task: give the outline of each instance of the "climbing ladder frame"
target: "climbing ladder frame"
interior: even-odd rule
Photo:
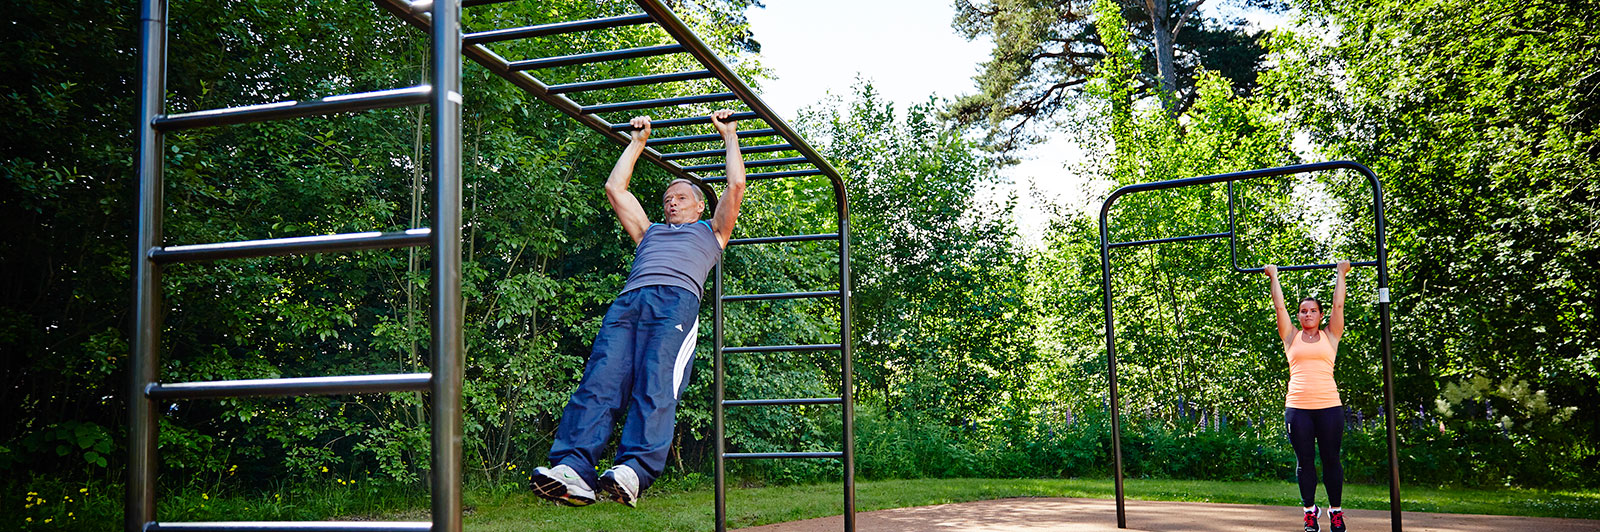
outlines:
[[[715,462],[715,529],[726,530],[726,459],[838,459],[843,467],[844,529],[855,531],[853,380],[850,319],[849,225],[846,190],[836,170],[772,111],[698,36],[659,0],[635,0],[643,13],[465,33],[460,26],[461,9],[516,0],[409,1],[373,0],[380,7],[431,35],[431,85],[296,102],[286,102],[174,115],[165,114],[166,0],[141,0],[138,252],[135,262],[135,323],[129,414],[129,470],[124,530],[249,531],[420,530],[461,531],[461,425],[462,303],[460,291],[461,243],[461,59],[462,55],[623,146],[629,142],[626,112],[726,101],[743,105],[732,119],[765,127],[739,131],[740,139],[775,137],[781,142],[741,147],[741,154],[794,153],[747,160],[744,166],[772,170],[747,174],[748,181],[821,176],[830,179],[837,218],[837,233],[734,238],[728,246],[820,241],[837,241],[838,289],[767,294],[724,295],[722,263],[716,265],[711,290],[713,309],[713,407]],[[286,522],[160,523],[156,513],[156,433],[160,401],[175,399],[395,392],[428,391],[432,396],[432,522]],[[159,382],[161,265],[169,263],[427,245],[432,249],[431,373],[182,383]],[[433,227],[390,233],[365,233],[164,247],[161,238],[162,134],[170,131],[424,104],[432,110]],[[841,405],[841,450],[832,452],[727,453],[725,407],[828,405]],[[838,351],[840,366],[839,397],[725,399],[725,354]],[[840,319],[838,343],[725,347],[724,342],[724,303],[836,297]],[[486,47],[491,43],[647,24],[659,26],[676,44],[510,61]],[[540,69],[665,55],[689,54],[703,67],[699,70],[548,85],[529,73]],[[724,163],[683,164],[679,161],[721,157],[723,149],[661,151],[662,147],[721,142],[716,134],[686,134],[649,140],[643,157],[672,175],[695,183],[715,206],[716,194],[709,184],[726,182],[726,176],[701,177],[700,172],[722,170]],[[581,105],[567,95],[615,88],[653,85],[699,79],[715,79],[726,90],[689,96]],[[655,130],[710,124],[704,116],[653,121]]]
[[[1382,185],[1376,174],[1364,165],[1349,161],[1331,161],[1129,185],[1118,188],[1104,200],[1100,213],[1100,241],[1109,383],[1114,481],[1118,528],[1127,528],[1122,465],[1120,412],[1110,258],[1110,249],[1177,242],[1225,238],[1229,240],[1232,269],[1237,273],[1263,273],[1264,267],[1240,268],[1238,261],[1237,227],[1235,220],[1235,196],[1233,183],[1237,181],[1341,169],[1357,171],[1371,184],[1376,257],[1374,261],[1352,262],[1351,266],[1374,266],[1377,270],[1380,323],[1380,348],[1383,358],[1383,386],[1389,453],[1389,480],[1392,531],[1402,531],[1399,487],[1398,444],[1395,422],[1391,344],[1389,278]],[[1109,238],[1108,219],[1112,205],[1122,196],[1134,193],[1211,184],[1226,183],[1228,198],[1228,231],[1224,232],[1113,243]],[[1278,271],[1290,271],[1334,268],[1337,264],[1283,265]]]

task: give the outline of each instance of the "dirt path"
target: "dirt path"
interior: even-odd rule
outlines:
[[[1104,499],[1054,498],[1015,498],[997,500],[873,511],[857,514],[857,529],[864,532],[1026,532],[1059,531],[1075,532],[1154,531],[1223,531],[1240,532],[1300,530],[1301,526],[1298,507],[1181,502],[1127,501],[1128,530],[1115,528],[1115,501]],[[1559,532],[1600,531],[1600,520],[1520,517],[1406,512],[1403,516],[1404,530],[1418,532],[1471,532],[1514,531]],[[740,529],[744,532],[841,532],[843,518],[836,516]],[[1347,524],[1351,531],[1390,531],[1389,511],[1347,510]],[[1328,523],[1324,517],[1320,525],[1327,531]]]

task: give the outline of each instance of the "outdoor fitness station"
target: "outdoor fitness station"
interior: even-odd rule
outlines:
[[[1198,240],[1226,238],[1229,242],[1232,268],[1237,273],[1263,273],[1264,267],[1240,268],[1238,261],[1238,244],[1233,183],[1237,181],[1341,169],[1358,171],[1370,181],[1372,191],[1376,257],[1376,261],[1352,262],[1351,266],[1377,266],[1378,294],[1381,335],[1380,347],[1383,358],[1383,380],[1385,417],[1388,439],[1390,474],[1390,506],[1392,531],[1402,531],[1399,486],[1399,475],[1395,421],[1390,326],[1390,304],[1382,188],[1378,177],[1364,165],[1348,161],[1333,161],[1137,184],[1120,187],[1111,193],[1103,203],[1099,215],[1102,271],[1109,383],[1113,460],[1117,522],[1118,528],[1127,528],[1122,466],[1120,412],[1110,261],[1110,249]],[[1111,243],[1109,238],[1108,221],[1111,207],[1119,197],[1134,193],[1212,184],[1226,182],[1228,197],[1228,232]],[[1333,269],[1336,264],[1312,264],[1307,265],[1279,266],[1279,271]]]
[[[715,530],[726,530],[726,459],[838,459],[842,465],[844,530],[855,531],[854,435],[849,293],[849,233],[846,191],[837,171],[772,111],[700,38],[659,0],[635,0],[642,13],[523,27],[464,32],[460,23],[461,9],[515,0],[374,0],[375,4],[430,36],[430,81],[425,85],[322,98],[175,114],[166,114],[167,1],[141,0],[137,237],[134,270],[134,331],[129,399],[129,454],[124,531],[416,531],[459,532],[462,528],[462,422],[461,167],[462,55],[621,145],[628,144],[628,112],[723,101],[742,107],[731,119],[765,126],[738,131],[741,138],[771,138],[776,142],[740,148],[743,154],[790,154],[746,161],[745,167],[772,170],[746,175],[751,181],[825,175],[831,182],[838,226],[836,233],[734,238],[728,246],[817,241],[837,241],[838,289],[790,293],[725,295],[720,262],[716,267],[711,288],[714,319],[713,331],[715,478]],[[158,521],[156,499],[158,416],[167,400],[400,392],[427,392],[431,397],[431,522],[264,522],[172,523]],[[162,266],[175,263],[422,246],[431,248],[431,373],[162,383],[159,372]],[[431,115],[432,224],[395,233],[372,232],[188,245],[167,245],[162,239],[163,135],[193,129],[426,104]],[[834,452],[739,453],[725,450],[724,411],[729,406],[841,405],[841,450]],[[724,399],[724,354],[803,351],[839,351],[839,397]],[[724,303],[836,297],[840,318],[838,343],[728,347],[724,343]],[[495,43],[628,26],[657,25],[675,44],[551,57],[506,59],[490,48]],[[722,157],[722,149],[696,149],[694,145],[721,140],[716,134],[688,134],[650,139],[643,157],[675,177],[690,180],[705,192],[713,211],[717,195],[710,185],[726,178],[700,174],[724,168],[722,161],[691,164],[680,162]],[[532,75],[540,69],[670,55],[690,54],[702,68],[679,72],[549,85]],[[703,79],[721,83],[723,92],[639,101],[606,102],[580,96],[584,92]],[[653,129],[665,130],[710,124],[708,116],[654,120]]]

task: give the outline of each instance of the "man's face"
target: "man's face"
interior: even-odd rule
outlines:
[[[670,186],[664,194],[663,201],[666,222],[672,224],[683,224],[697,221],[704,209],[704,204],[699,200],[690,184],[680,182]]]

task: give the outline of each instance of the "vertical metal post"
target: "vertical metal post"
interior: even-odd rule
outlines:
[[[154,119],[164,113],[164,92],[167,33],[166,23],[167,7],[165,0],[145,0],[141,3],[140,78],[138,140],[138,215],[133,269],[134,309],[128,396],[128,476],[126,480],[124,531],[138,532],[156,519],[155,492],[158,465],[157,450],[158,411],[156,403],[143,390],[157,379],[161,325],[161,267],[149,259],[148,251],[160,245],[162,229],[163,181],[163,136],[153,125]]]
[[[726,531],[726,498],[725,475],[724,378],[724,314],[722,297],[723,293],[723,265],[720,257],[713,269],[712,297],[713,301],[713,372],[714,376],[713,389],[714,495],[715,531],[720,532]]]
[[[1120,446],[1120,426],[1119,395],[1117,385],[1117,361],[1115,351],[1115,339],[1109,258],[1109,243],[1107,221],[1108,211],[1116,197],[1115,193],[1103,203],[1100,215],[1100,225],[1102,272],[1107,353],[1109,376],[1109,404],[1111,416],[1112,447],[1117,519],[1117,528],[1126,528],[1126,521],[1122,461]]]
[[[834,183],[839,214],[840,292],[841,402],[843,422],[842,446],[843,464],[844,512],[844,532],[854,532],[856,528],[856,511],[854,465],[853,373],[850,310],[849,225],[846,197],[842,182],[836,179]]]
[[[1393,365],[1391,350],[1390,308],[1389,279],[1387,266],[1386,229],[1381,185],[1375,174],[1362,165],[1361,169],[1372,180],[1374,199],[1376,246],[1378,276],[1380,325],[1380,346],[1383,357],[1385,415],[1389,452],[1390,477],[1389,482],[1392,531],[1399,532],[1403,529],[1399,487],[1398,441],[1396,429],[1396,416],[1394,396]]]
[[[461,41],[459,0],[437,0],[433,3],[431,37],[432,89],[432,148],[431,173],[435,181],[432,239],[432,404],[432,515],[434,532],[458,532],[462,531],[461,455],[462,431],[461,398],[463,352],[461,276],[461,219],[462,215],[461,136]]]

